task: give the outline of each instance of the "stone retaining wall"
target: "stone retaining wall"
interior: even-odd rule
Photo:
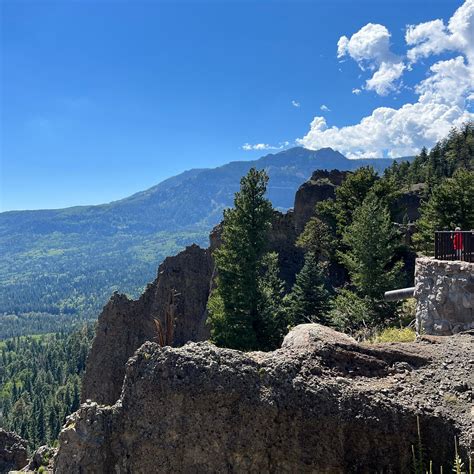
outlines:
[[[426,334],[443,335],[450,335],[462,331],[474,328],[474,264],[460,261],[446,261],[429,258],[420,258],[416,260],[415,279],[415,291],[414,295],[417,300],[416,316],[417,332]]]

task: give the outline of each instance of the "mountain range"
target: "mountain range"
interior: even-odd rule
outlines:
[[[0,338],[24,331],[25,325],[33,332],[46,330],[65,315],[86,318],[93,317],[115,289],[136,296],[152,278],[159,263],[168,255],[174,254],[192,241],[205,246],[209,230],[222,219],[222,210],[231,205],[241,177],[253,166],[266,169],[269,176],[268,196],[276,209],[285,210],[292,207],[296,190],[317,169],[354,170],[362,166],[371,165],[380,173],[394,161],[385,158],[352,160],[329,148],[314,151],[296,147],[252,161],[237,161],[212,169],[192,169],[124,199],[106,204],[93,206],[82,206],[53,210],[15,211],[0,213]],[[6,334],[2,327],[7,327],[16,331]]]

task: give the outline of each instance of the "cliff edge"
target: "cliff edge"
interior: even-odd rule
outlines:
[[[179,348],[163,347],[147,341],[128,362],[121,396],[113,406],[101,406],[92,402],[85,404],[69,418],[59,437],[60,446],[55,465],[55,473],[73,473],[226,472],[307,472],[330,473],[370,472],[410,472],[412,459],[411,446],[417,443],[417,414],[419,418],[426,460],[432,460],[435,467],[443,463],[447,473],[454,458],[454,436],[458,437],[461,455],[467,456],[471,426],[470,407],[472,392],[472,335],[460,334],[447,338],[429,337],[414,343],[381,344],[377,345],[359,344],[349,337],[321,325],[308,324],[297,327],[287,335],[281,349],[267,353],[258,352],[248,353],[218,348],[208,343],[191,343]]]

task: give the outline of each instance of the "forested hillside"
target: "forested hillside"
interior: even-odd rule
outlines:
[[[5,245],[0,260],[0,338],[26,334],[35,334],[70,327],[79,321],[95,317],[114,291],[119,291],[135,296],[141,292],[146,284],[154,278],[159,263],[168,255],[172,255],[193,242],[206,246],[208,239],[208,230],[197,231],[152,233],[148,235],[120,232],[106,238],[84,233],[57,233],[41,235],[27,233],[4,238]]]
[[[18,337],[0,342],[0,427],[15,431],[28,441],[31,449],[47,443],[52,444],[56,439],[66,416],[78,408],[80,401],[81,379],[93,334],[93,328],[91,324],[72,334],[61,333],[32,336]]]
[[[153,277],[159,264],[167,255],[172,255],[193,242],[206,247],[210,228],[221,220],[223,209],[231,204],[241,176],[253,166],[266,169],[271,179],[267,193],[274,206],[281,209],[292,207],[295,191],[316,169],[335,168],[348,170],[371,164],[381,171],[394,161],[385,159],[361,160],[350,160],[330,149],[312,151],[301,148],[293,148],[274,155],[268,155],[256,161],[233,162],[219,168],[190,170],[130,197],[110,204],[54,210],[10,212],[0,214],[0,338],[48,331],[58,322],[63,328],[82,319],[94,318],[113,292],[117,290],[136,297]]]

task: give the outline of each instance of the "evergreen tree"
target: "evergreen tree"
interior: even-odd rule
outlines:
[[[210,298],[208,306],[212,340],[221,346],[245,350],[257,349],[259,338],[255,329],[259,324],[259,307],[261,295],[259,285],[259,277],[261,276],[263,259],[265,252],[272,213],[271,203],[265,196],[268,177],[265,172],[252,168],[246,176],[241,179],[240,191],[235,194],[234,208],[224,210],[222,238],[222,246],[213,252],[218,272],[216,288]]]
[[[349,174],[342,184],[336,190],[336,196],[334,200],[328,200],[318,203],[317,208],[317,215],[333,228],[337,236],[341,236],[346,228],[352,221],[352,217],[354,212],[361,204],[371,189],[378,179],[377,175],[372,167],[369,166],[360,168],[354,172]]]
[[[345,288],[337,290],[336,297],[331,302],[328,317],[332,325],[339,330],[355,335],[360,335],[360,331],[365,332],[374,326],[378,321],[377,307],[371,299],[366,296],[362,297],[352,291]]]
[[[418,222],[418,232],[414,235],[414,240],[420,250],[430,253],[434,252],[434,232],[437,230],[452,230],[457,226],[464,230],[470,230],[474,228],[474,172],[462,169],[458,169],[454,174],[452,178],[448,178],[435,188],[430,199],[421,206],[421,217]]]
[[[56,440],[65,417],[79,406],[80,376],[83,371],[82,359],[90,346],[93,334],[92,325],[72,334],[53,334],[31,337],[30,336],[2,341],[0,380],[0,427],[15,431],[28,440],[31,450],[42,444]],[[58,373],[57,367],[63,367]]]
[[[289,323],[293,326],[311,321],[325,324],[327,321],[326,314],[328,309],[329,297],[329,293],[326,287],[326,279],[324,273],[325,265],[319,261],[315,253],[309,250],[305,255],[304,264],[300,272],[296,275],[296,280],[290,292],[285,299],[287,310]]]
[[[401,275],[402,262],[393,262],[395,251],[399,243],[394,229],[390,219],[390,215],[388,210],[375,195],[369,194],[359,208],[355,211],[353,223],[344,230],[343,241],[349,250],[339,253],[342,262],[348,270],[353,284],[360,295],[376,300],[382,300],[384,291],[395,288],[400,281]]]
[[[322,257],[326,258],[329,257],[331,250],[331,235],[330,230],[327,224],[314,215],[306,224],[304,229],[297,239],[296,245],[304,250],[313,254],[317,257]]]
[[[46,440],[46,424],[44,406],[42,400],[38,404],[37,408],[34,413],[34,417],[32,421],[34,424],[34,436],[35,442],[39,445],[45,444]]]
[[[287,331],[288,322],[283,302],[284,290],[284,282],[279,278],[278,258],[278,254],[274,252],[265,254],[262,262],[263,264],[262,275],[259,279],[259,289],[260,293],[258,313],[258,317],[255,326],[257,337],[257,347],[261,350],[272,350],[280,346],[284,336]]]

